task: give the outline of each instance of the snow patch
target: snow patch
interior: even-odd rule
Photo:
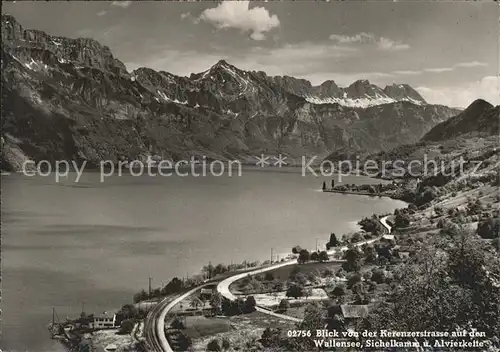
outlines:
[[[348,107],[354,107],[365,108],[385,104],[394,103],[400,101],[407,101],[417,105],[423,105],[423,102],[413,99],[409,97],[403,98],[398,100],[385,96],[376,93],[375,97],[366,96],[362,98],[347,98],[344,91],[344,98],[331,97],[323,98],[316,97],[312,96],[306,96],[305,98],[308,102],[319,105],[324,104],[337,104]]]
[[[185,105],[189,102],[185,101],[182,102],[176,99],[172,99],[166,96],[165,93],[161,92],[162,91],[157,90],[157,92],[160,96],[163,99],[168,102],[171,102],[179,104]]]

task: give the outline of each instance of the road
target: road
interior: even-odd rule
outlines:
[[[150,348],[155,352],[173,352],[173,350],[169,344],[165,334],[165,318],[172,308],[183,300],[202,288],[209,285],[213,285],[213,283],[207,283],[196,287],[184,293],[174,297],[170,297],[162,300],[151,310],[146,319],[144,328],[146,339]]]
[[[144,331],[149,347],[155,352],[174,352],[169,344],[165,334],[165,318],[172,308],[183,300],[188,297],[201,288],[210,285],[214,283],[206,283],[177,296],[166,298],[159,302],[148,314],[145,320]],[[229,286],[236,281],[241,279],[249,275],[255,275],[280,268],[285,266],[297,264],[297,259],[282,262],[262,268],[228,277],[217,285],[217,291],[224,297],[230,300],[234,300],[238,298],[230,292]],[[300,322],[300,319],[282,314],[279,314],[265,308],[257,306],[256,310],[265,314],[295,322]],[[329,256],[338,253],[336,252],[347,250],[347,246],[333,248],[327,252]],[[379,220],[382,225],[391,233],[391,226],[387,224],[388,215]],[[375,242],[382,237],[372,239],[359,242],[353,246],[360,246]]]

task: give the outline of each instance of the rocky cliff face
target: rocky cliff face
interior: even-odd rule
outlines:
[[[262,72],[240,70],[224,61],[220,61],[206,71],[186,77],[180,77],[167,72],[141,68],[129,73],[122,62],[115,58],[108,48],[91,39],[71,39],[52,36],[38,30],[26,30],[11,16],[2,16],[2,108],[3,168],[17,168],[23,158],[54,160],[64,159],[97,163],[101,160],[142,159],[150,155],[156,155],[175,160],[204,155],[210,158],[247,160],[254,162],[253,155],[282,153],[298,160],[303,155],[326,155],[337,149],[344,148],[381,150],[418,139],[433,126],[458,113],[455,109],[427,104],[408,86],[381,89],[361,80],[346,88],[341,88],[330,80],[315,88],[308,81],[287,77],[270,77]]]

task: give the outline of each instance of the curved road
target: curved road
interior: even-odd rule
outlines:
[[[280,268],[286,266],[297,264],[297,258],[292,260],[283,262],[263,268],[258,269],[253,271],[235,275],[227,278],[219,283],[217,286],[217,291],[224,297],[230,300],[234,300],[238,298],[230,291],[229,286],[236,281],[244,278],[249,275],[255,275]],[[275,313],[267,309],[257,306],[256,310],[270,315],[289,320],[298,322],[302,320],[289,316]],[[380,223],[386,228],[389,233],[391,232],[391,226],[387,224],[388,215],[379,219]],[[347,245],[327,251],[328,255],[333,255],[339,251],[343,251],[348,249]],[[382,237],[376,237],[378,238],[362,241],[353,245],[356,246],[363,246],[361,245],[372,243],[380,239]]]
[[[155,352],[174,352],[169,344],[165,334],[165,320],[166,316],[175,305],[198,290],[205,286],[212,285],[214,283],[207,283],[196,287],[172,299],[172,297],[166,298],[158,303],[150,312],[145,320],[144,330],[149,346]],[[217,286],[217,291],[224,297],[230,300],[235,300],[237,297],[232,294],[229,287],[232,283],[249,275],[255,275],[282,267],[297,264],[297,259],[278,263],[270,266],[239,274],[229,277],[222,281]],[[285,315],[276,313],[270,310],[257,306],[256,310],[265,314],[284,319],[300,323],[301,319]],[[332,255],[340,251],[347,250],[348,246],[344,246],[327,251],[328,255]],[[387,220],[388,216],[379,219],[380,223],[391,233],[391,226],[387,224]],[[359,242],[353,246],[360,246],[375,242],[382,237]]]
[[[165,320],[166,316],[175,305],[202,288],[209,285],[213,285],[213,283],[207,283],[196,287],[172,299],[172,297],[166,298],[161,301],[151,310],[146,319],[145,326],[145,334],[150,348],[155,352],[174,352],[169,344],[165,334]]]

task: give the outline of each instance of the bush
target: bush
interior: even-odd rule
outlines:
[[[380,284],[384,282],[385,280],[385,274],[384,270],[376,268],[375,267],[372,271],[371,281],[376,282],[374,283]]]
[[[362,283],[364,282],[358,282],[352,286],[352,289],[353,293],[358,294],[364,294],[366,293],[366,289],[364,284]]]
[[[245,301],[244,305],[244,309],[243,309],[245,313],[250,313],[254,311],[255,311],[256,303],[254,296],[248,296]]]
[[[180,320],[177,318],[176,318],[172,321],[171,326],[174,329],[178,329],[180,330],[185,329],[184,323]]]
[[[290,308],[290,304],[289,300],[285,299],[283,299],[280,301],[279,308],[280,310],[285,311],[289,308]]]
[[[410,224],[410,217],[408,214],[399,212],[395,217],[395,227],[397,228],[401,228],[408,227]]]
[[[300,250],[298,260],[297,258],[298,263],[302,263],[302,264],[310,260],[310,256],[309,252],[305,249],[301,249],[303,250]]]
[[[332,290],[332,294],[336,297],[339,297],[344,295],[346,294],[346,290],[344,286],[342,285],[338,285]]]
[[[222,351],[221,345],[220,345],[218,340],[216,339],[212,339],[207,345],[207,351]]]
[[[322,271],[321,275],[323,278],[330,277],[334,275],[334,273],[331,269],[327,268],[326,268]]]
[[[222,349],[225,350],[229,350],[231,346],[230,340],[226,337],[225,336],[222,340]]]
[[[292,249],[292,253],[295,254],[299,254],[299,253],[302,249],[301,247],[297,245],[296,247],[295,245]]]
[[[272,272],[266,272],[265,276],[264,277],[265,280],[268,281],[272,281],[274,280],[274,276]]]
[[[298,284],[291,284],[288,288],[286,292],[286,296],[288,297],[292,297],[296,299],[299,297],[302,297],[304,294],[304,288],[302,285]]]
[[[129,319],[122,321],[120,326],[119,333],[120,334],[129,334],[133,331],[135,324],[133,320],[132,319]]]
[[[319,254],[319,261],[321,262],[325,262],[329,260],[328,253],[325,251],[321,251]]]
[[[347,286],[348,288],[352,288],[355,284],[362,281],[362,278],[360,274],[359,273],[355,273],[348,278],[347,282]]]

